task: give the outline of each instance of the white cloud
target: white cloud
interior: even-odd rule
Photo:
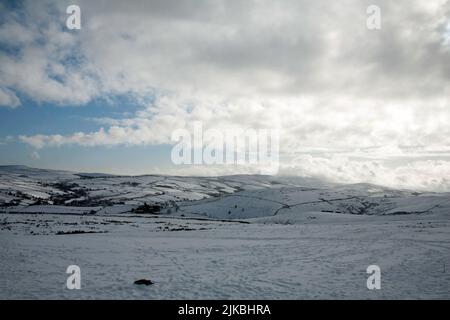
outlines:
[[[19,106],[20,105],[20,101],[16,94],[10,90],[9,89],[0,87],[0,107],[5,107],[14,108]]]
[[[193,121],[202,121],[206,127],[225,130],[231,127],[250,128],[276,127],[281,133],[281,148],[286,172],[309,175],[319,175],[333,180],[350,182],[367,181],[391,185],[417,186],[422,188],[450,189],[448,182],[439,176],[439,170],[447,173],[450,157],[450,105],[450,49],[447,44],[449,1],[350,1],[345,3],[322,1],[162,1],[135,1],[131,4],[120,1],[76,1],[81,7],[83,20],[82,29],[74,32],[64,31],[65,3],[25,1],[26,20],[15,14],[8,15],[0,32],[0,41],[16,49],[18,54],[0,53],[0,86],[19,92],[33,99],[65,105],[82,105],[98,97],[125,94],[133,96],[143,107],[132,116],[121,119],[100,119],[104,128],[91,132],[77,132],[67,135],[41,135],[21,136],[20,140],[37,148],[73,144],[86,146],[145,145],[170,143],[171,132],[178,128],[189,128]],[[382,30],[372,31],[366,29],[366,6],[375,3],[382,8]],[[0,91],[0,102],[9,98],[19,103],[12,90]],[[154,103],[147,103],[146,96],[157,95]]]
[[[343,94],[349,98],[384,98],[437,97],[448,96],[450,67],[445,43],[450,5],[448,1],[436,1],[431,4],[420,1],[375,1],[382,9],[382,29],[374,32],[366,29],[366,3],[355,0],[345,4],[326,1],[284,1],[280,3],[269,1],[183,1],[154,0],[150,1],[134,1],[125,5],[122,1],[76,1],[81,7],[83,20],[82,29],[76,32],[64,29],[65,3],[53,1],[26,1],[23,14],[13,13],[5,15],[0,34],[0,41],[17,49],[18,53],[0,53],[0,84],[7,85],[37,100],[68,104],[83,104],[96,97],[113,94],[133,93],[137,95],[146,95],[150,92],[175,92],[182,95],[218,95],[229,99],[243,97],[269,97],[325,94],[337,97]]]
[[[448,192],[450,189],[450,161],[438,160],[409,160],[400,164],[394,165],[388,161],[384,160],[359,160],[353,159],[345,155],[334,155],[330,157],[325,157],[306,155],[296,158],[291,164],[285,165],[281,172],[283,174],[322,178],[330,181],[342,183],[353,183],[366,182],[396,188],[405,188],[419,190],[427,190]]]
[[[281,174],[321,177],[332,181],[349,183],[368,182],[395,187],[435,190],[450,190],[450,180],[445,177],[450,168],[450,134],[448,126],[449,116],[442,108],[442,101],[435,101],[431,104],[411,103],[406,102],[401,113],[395,111],[401,109],[388,103],[369,101],[358,101],[358,107],[354,112],[345,100],[330,102],[325,99],[304,98],[281,100],[254,100],[243,99],[231,102],[204,98],[183,100],[178,97],[163,97],[137,113],[136,117],[124,119],[102,119],[103,124],[109,124],[109,128],[89,133],[81,132],[66,136],[56,135],[21,136],[21,140],[37,148],[74,144],[86,146],[142,145],[169,144],[172,131],[177,128],[190,129],[194,121],[202,121],[206,129],[211,128],[225,131],[231,128],[272,128],[280,130]],[[218,166],[201,169],[204,174],[256,173],[259,168]],[[184,167],[165,171],[198,174],[200,169]],[[424,114],[423,109],[430,111]]]

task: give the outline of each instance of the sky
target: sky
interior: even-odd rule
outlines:
[[[448,1],[375,0],[311,1],[228,0],[70,1],[0,1],[0,164],[21,164],[34,167],[123,174],[140,174],[219,175],[256,172],[252,166],[176,166],[171,162],[172,132],[180,128],[191,129],[194,122],[201,122],[205,129],[227,130],[231,128],[277,129],[280,135],[280,174],[315,177],[335,182],[350,183],[368,182],[393,187],[437,191],[450,191],[450,5]],[[74,3],[81,8],[81,30],[68,30],[66,8]],[[367,29],[367,8],[370,4],[380,7],[381,29]]]

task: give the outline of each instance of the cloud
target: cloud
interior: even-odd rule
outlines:
[[[450,180],[445,178],[450,166],[450,133],[448,128],[449,116],[444,107],[446,101],[421,102],[416,100],[412,102],[403,101],[403,108],[381,101],[358,101],[359,108],[355,110],[345,101],[331,101],[309,97],[281,100],[277,99],[269,100],[245,99],[229,101],[216,99],[208,100],[204,97],[185,99],[175,96],[169,97],[165,96],[156,99],[152,104],[138,111],[134,117],[122,119],[101,119],[101,123],[110,127],[89,133],[80,132],[70,135],[48,135],[20,136],[21,140],[37,148],[52,146],[56,147],[73,144],[85,146],[152,145],[173,143],[170,139],[173,130],[180,128],[191,130],[194,121],[201,121],[206,129],[213,128],[224,132],[232,128],[270,128],[280,130],[281,174],[309,176],[345,183],[369,182],[388,186],[429,190],[450,190]],[[233,172],[253,173],[259,168],[224,166],[204,169],[203,173],[229,174]],[[199,169],[183,167],[182,172],[198,174]],[[175,173],[181,170],[171,169]]]
[[[93,80],[94,75],[82,61],[84,59],[83,55],[79,50],[80,40],[72,33],[64,31],[62,27],[63,17],[62,7],[57,7],[54,3],[47,1],[38,3],[31,1],[24,1],[23,6],[16,10],[3,9],[1,14],[2,22],[0,29],[0,88],[11,88],[29,98],[39,102],[52,102],[62,105],[85,104],[98,95],[98,83]],[[15,96],[16,106],[19,104]]]
[[[194,121],[202,121],[205,127],[226,130],[230,128],[275,128],[280,130],[280,148],[286,172],[309,175],[320,175],[336,181],[369,181],[392,185],[403,185],[445,189],[448,183],[440,178],[437,169],[447,170],[450,153],[450,108],[450,50],[448,32],[450,5],[448,1],[348,1],[344,3],[324,1],[179,1],[156,0],[127,3],[120,1],[74,1],[82,7],[82,29],[75,32],[64,29],[65,3],[26,1],[19,11],[3,10],[0,43],[9,50],[0,50],[0,102],[9,100],[19,103],[16,93],[38,101],[50,102],[65,106],[88,104],[93,99],[119,95],[131,96],[142,107],[135,113],[120,119],[97,119],[103,128],[90,132],[76,132],[65,135],[21,135],[20,140],[37,148],[79,145],[88,147],[168,144],[174,129],[191,127]],[[371,3],[381,7],[382,30],[372,31],[366,28],[366,9]]]
[[[384,160],[367,160],[353,159],[347,155],[334,155],[330,157],[323,157],[317,156],[305,155],[296,159],[293,163],[287,165],[281,170],[281,174],[321,178],[329,181],[343,183],[355,183],[366,182],[396,188],[405,188],[419,190],[427,190],[447,192],[450,190],[450,161],[438,160],[431,160],[409,159],[398,164],[393,164],[392,162]]]
[[[220,95],[224,97],[261,96],[332,95],[336,96],[402,98],[414,96],[442,96],[449,93],[449,65],[448,60],[449,48],[446,44],[449,7],[448,1],[436,1],[431,4],[420,1],[374,1],[382,9],[382,30],[372,31],[366,28],[366,8],[369,3],[349,0],[345,5],[327,1],[285,1],[278,3],[271,1],[186,1],[181,4],[177,1],[149,1],[136,1],[126,5],[119,1],[76,1],[81,7],[83,21],[81,31],[69,31],[64,26],[66,16],[64,3],[53,1],[25,1],[21,11],[5,11],[2,15],[4,19],[0,34],[0,43],[15,49],[0,53],[1,70],[0,83],[11,87],[37,100],[55,102],[62,104],[84,104],[99,96],[132,92],[138,95],[145,95],[152,90],[185,94]]]
[[[15,108],[21,104],[19,99],[15,94],[15,93],[10,90],[9,89],[0,87],[0,107],[4,107]]]
[[[88,133],[79,132],[68,136],[50,135],[21,136],[22,140],[41,149],[44,145],[57,146],[68,144],[77,144],[86,146],[109,145],[141,145],[170,143],[171,133],[176,129],[192,129],[193,122],[201,121],[206,129],[211,128],[224,131],[234,127],[244,129],[270,128],[280,130],[282,143],[282,151],[289,153],[312,151],[318,149],[340,152],[352,150],[359,151],[358,157],[378,150],[377,156],[397,155],[404,150],[410,153],[416,148],[433,148],[437,150],[447,150],[450,146],[450,130],[448,126],[450,118],[445,99],[426,101],[410,101],[404,100],[398,105],[386,100],[356,100],[304,97],[277,99],[258,98],[225,99],[200,96],[186,99],[178,96],[164,96],[155,98],[152,103],[141,109],[132,117],[119,119],[99,119],[98,121],[108,128]]]

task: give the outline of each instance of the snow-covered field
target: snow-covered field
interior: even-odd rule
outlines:
[[[83,298],[144,299],[285,299],[356,298],[369,299],[450,298],[450,198],[449,194],[421,193],[405,190],[394,190],[363,184],[346,186],[321,184],[312,180],[258,176],[236,176],[212,178],[142,176],[138,177],[120,177],[91,174],[87,176],[21,167],[0,167],[0,278],[0,298],[75,299]],[[66,267],[77,264],[81,269],[81,290],[66,289]],[[366,268],[373,263],[381,268],[381,290],[368,290]],[[157,212],[138,211],[144,203],[159,206]],[[141,278],[150,279],[155,283],[149,286],[139,286],[132,283]]]

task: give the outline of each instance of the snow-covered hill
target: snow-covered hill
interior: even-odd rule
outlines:
[[[444,214],[450,212],[450,193],[422,193],[404,190],[395,190],[367,184],[342,185],[321,183],[312,179],[253,175],[242,175],[218,177],[191,177],[150,175],[136,176],[120,176],[92,173],[77,173],[30,168],[23,166],[0,166],[0,207],[2,212],[33,213],[104,214],[132,213],[130,212],[145,213],[183,215],[200,215],[213,218],[228,219],[241,219],[321,212],[340,214],[373,215],[386,215],[440,213]]]
[[[22,298],[55,299],[103,298],[138,299],[327,299],[332,298],[373,299],[450,298],[450,286],[450,195],[442,193],[421,193],[405,190],[394,190],[366,184],[347,185],[327,184],[305,178],[258,176],[196,177],[142,176],[117,176],[34,169],[16,166],[0,167],[0,299]],[[368,290],[366,286],[366,268],[374,263],[382,269],[382,290]],[[73,263],[81,268],[82,290],[69,290],[65,288],[67,266]],[[145,288],[133,284],[136,279],[149,278],[155,283]]]

